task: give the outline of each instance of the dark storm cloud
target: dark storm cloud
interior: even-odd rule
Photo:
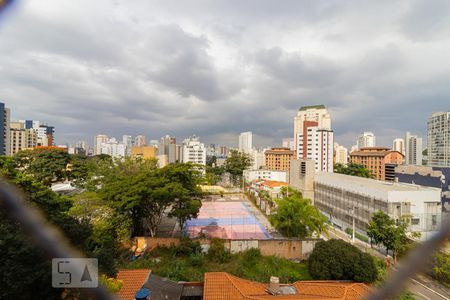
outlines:
[[[95,134],[104,133],[115,136],[145,134],[153,139],[169,133],[180,138],[196,133],[206,142],[236,144],[238,132],[252,130],[259,145],[278,144],[282,138],[292,136],[293,118],[298,108],[303,105],[324,104],[331,110],[337,142],[350,146],[360,131],[373,130],[381,144],[389,145],[394,137],[403,135],[406,130],[424,135],[427,117],[434,111],[449,109],[450,66],[446,63],[450,46],[448,16],[450,6],[447,1],[419,1],[409,2],[375,1],[220,1],[94,1],[23,1],[0,27],[0,98],[12,108],[13,119],[34,118],[56,125],[58,143],[73,142],[79,139],[92,140]]]

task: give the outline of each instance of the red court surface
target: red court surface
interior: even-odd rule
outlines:
[[[209,237],[215,237],[225,239],[270,239],[270,236],[262,225],[247,206],[242,202],[204,202],[196,219],[193,219],[186,222],[185,231],[189,236],[193,238],[203,234]]]

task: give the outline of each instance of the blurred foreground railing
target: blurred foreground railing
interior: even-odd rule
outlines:
[[[16,187],[0,179],[0,200],[7,213],[13,218],[21,223],[26,231],[36,244],[50,259],[55,258],[81,258],[85,256],[74,247],[70,243],[67,238],[63,235],[59,229],[49,223],[38,209],[30,205],[26,200],[22,192]],[[100,283],[98,288],[80,289],[80,292],[84,295],[96,299],[105,300],[114,299]],[[81,271],[84,266],[80,265],[76,267]]]
[[[30,205],[26,200],[24,195],[19,189],[3,180],[0,180],[0,200],[9,215],[19,221],[38,247],[40,247],[49,258],[79,258],[85,256],[73,247],[65,236],[56,228],[47,221],[37,208]],[[437,234],[411,251],[403,261],[397,271],[393,273],[391,278],[379,289],[367,297],[368,300],[382,300],[395,298],[403,289],[409,278],[424,270],[434,253],[438,250],[440,246],[450,238],[450,217],[442,222],[442,226]],[[99,282],[99,287],[91,289],[79,289],[82,293],[101,300],[106,299],[114,299]]]

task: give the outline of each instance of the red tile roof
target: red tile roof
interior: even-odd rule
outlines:
[[[119,270],[118,274],[116,279],[123,281],[123,285],[119,292],[115,293],[119,300],[134,300],[136,292],[141,288],[146,281],[150,273],[150,269],[134,269],[130,270]]]
[[[205,273],[204,292],[204,300],[226,300],[231,299],[236,300],[257,299],[264,299],[303,300],[330,300],[334,299],[341,300],[358,300],[364,298],[372,288],[362,283],[341,282],[331,281],[300,281],[292,284],[298,292],[296,294],[282,295],[272,295],[267,292],[268,284],[254,282],[233,276],[227,273],[219,272],[213,272],[209,273]]]

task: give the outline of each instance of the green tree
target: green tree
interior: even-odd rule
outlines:
[[[248,154],[240,152],[237,150],[230,150],[229,154],[225,162],[225,171],[229,172],[232,175],[233,181],[235,184],[239,178],[242,178],[243,172],[245,169],[249,168],[252,164],[252,159]]]
[[[31,175],[38,181],[48,186],[55,182],[63,180],[66,178],[66,168],[70,161],[70,155],[65,151],[60,149],[46,148],[36,149],[20,151],[14,157],[16,161],[16,165],[18,169],[22,170],[23,173]]]
[[[371,178],[373,177],[372,173],[368,169],[361,165],[351,163],[346,166],[342,165],[344,164],[337,163],[334,167],[334,172],[337,173],[354,176],[367,178]]]
[[[327,219],[319,211],[319,210],[312,205],[310,200],[302,197],[301,193],[295,190],[284,188],[282,192],[283,198],[276,201],[277,205],[275,212],[270,219],[275,228],[287,237],[291,237],[306,238],[315,235],[319,235],[323,232],[326,232],[326,225]]]
[[[391,251],[395,260],[398,255],[406,253],[415,243],[410,239],[420,237],[420,233],[411,233],[411,238],[407,236],[407,231],[409,223],[407,219],[402,219],[397,222],[382,211],[377,211],[372,217],[368,224],[367,231],[368,236],[371,238],[371,243],[375,243],[377,245],[382,245],[386,248],[386,252]]]
[[[353,280],[359,282],[365,282],[370,283],[375,281],[378,276],[376,265],[372,257],[368,254],[364,253],[354,246],[342,240],[331,239],[327,241],[321,241],[316,244],[308,260],[308,269],[311,276],[317,280]]]
[[[190,219],[197,217],[201,206],[201,200],[202,192],[198,185],[201,179],[201,173],[197,171],[194,165],[190,164],[171,164],[160,170],[167,181],[167,184],[171,187],[170,192],[171,210],[167,216],[177,218],[179,224],[182,231],[184,228],[185,222]]]

